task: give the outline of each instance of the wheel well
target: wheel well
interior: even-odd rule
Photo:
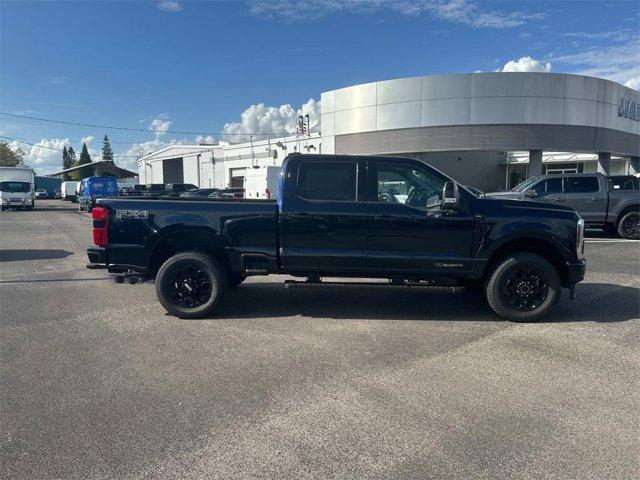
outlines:
[[[168,259],[174,255],[182,251],[198,251],[209,254],[218,260],[229,273],[231,270],[229,259],[224,250],[219,244],[215,236],[208,232],[196,231],[190,232],[177,232],[169,235],[159,241],[152,251],[149,258],[149,269],[154,277],[162,264]]]
[[[618,223],[621,219],[623,216],[632,211],[640,211],[640,204],[635,204],[627,206],[618,214],[615,224],[618,225]]]
[[[563,255],[557,246],[551,242],[543,239],[533,238],[519,238],[507,242],[496,249],[493,253],[486,265],[483,273],[483,277],[492,272],[497,263],[502,259],[510,255],[517,253],[532,253],[541,256],[555,266],[560,275],[563,287],[568,285],[568,270]]]

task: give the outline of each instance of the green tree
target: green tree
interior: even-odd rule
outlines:
[[[76,156],[75,151],[71,145],[68,149],[68,155],[69,167],[66,168],[70,168],[76,161]]]
[[[92,165],[92,161],[85,142],[83,145],[79,160],[75,162],[74,166],[81,166],[88,165],[73,172],[72,171],[73,178],[71,179],[78,181],[90,176],[94,175],[94,170]]]
[[[104,136],[102,148],[102,160],[107,162],[114,163],[114,160],[112,148],[111,148],[109,140],[106,134]]]
[[[70,167],[70,165],[68,155],[68,151],[66,146],[63,147],[62,158],[62,165],[63,169],[66,169]],[[68,180],[69,174],[64,172],[63,177],[64,180]]]
[[[14,151],[5,142],[0,142],[0,166],[9,167],[22,166],[24,165],[23,158],[23,152],[19,148]]]

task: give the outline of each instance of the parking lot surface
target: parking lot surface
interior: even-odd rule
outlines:
[[[586,247],[588,274],[571,303],[565,290],[560,305],[546,323],[516,324],[497,319],[479,293],[444,295],[411,290],[363,288],[284,289],[282,277],[254,277],[230,294],[215,319],[183,320],[168,316],[156,300],[153,284],[118,285],[103,271],[87,271],[85,249],[91,242],[91,218],[75,211],[74,203],[40,200],[34,212],[11,211],[0,214],[0,291],[2,336],[0,453],[4,478],[63,478],[92,479],[135,478],[585,478],[636,478],[640,465],[640,244],[592,233]]]

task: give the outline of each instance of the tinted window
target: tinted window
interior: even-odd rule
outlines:
[[[299,196],[306,199],[315,200],[344,201],[355,201],[356,197],[356,163],[331,163],[307,162],[301,164],[299,169],[297,187]]]
[[[639,190],[639,185],[638,178],[630,176],[621,176],[617,177],[609,177],[610,189],[615,190]]]
[[[442,193],[444,181],[424,170],[411,165],[383,164],[377,164],[377,197],[370,200],[386,203],[399,203],[419,208],[440,209],[442,201]]]
[[[597,192],[599,189],[598,179],[595,177],[565,177],[565,193],[586,193]]]
[[[562,193],[562,177],[556,178],[551,178],[541,182],[535,185],[531,190],[535,190],[538,196],[542,196],[554,193]]]

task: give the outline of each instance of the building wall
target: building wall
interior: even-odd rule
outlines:
[[[504,189],[506,170],[504,164],[508,155],[502,152],[488,151],[461,151],[459,152],[422,152],[403,154],[402,156],[418,159],[441,171],[460,183],[464,185],[469,185],[484,191],[493,191]]]
[[[627,99],[640,105],[640,93],[611,81],[587,76],[544,73],[480,73],[470,74],[417,77],[369,83],[322,93],[322,131],[325,153],[388,153],[425,150],[423,137],[429,135],[430,150],[477,150],[482,136],[493,135],[495,150],[543,148],[570,151],[608,151],[619,154],[638,155],[640,150],[640,121],[619,114],[620,101]],[[505,126],[503,134],[496,130],[495,126]],[[559,126],[566,134],[556,135]],[[553,145],[560,142],[562,148]],[[372,149],[371,140],[376,144]]]

